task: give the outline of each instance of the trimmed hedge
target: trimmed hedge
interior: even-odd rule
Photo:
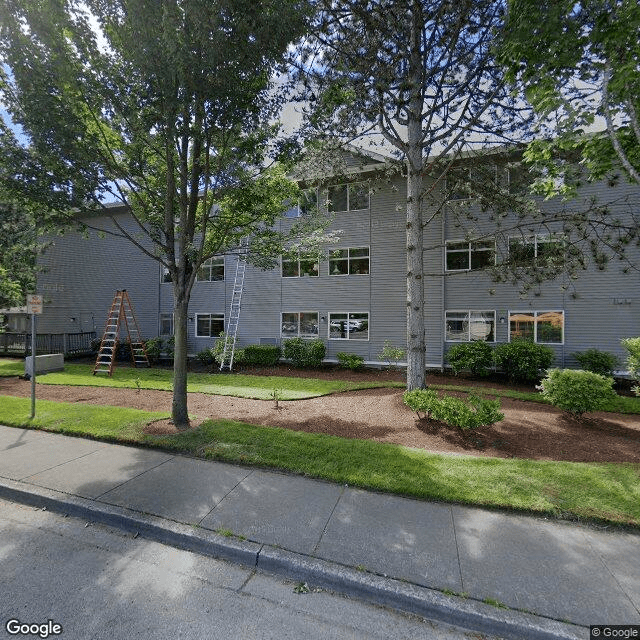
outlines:
[[[299,337],[285,340],[283,344],[283,352],[284,358],[290,360],[294,366],[299,368],[316,367],[320,367],[326,354],[326,346],[321,339],[305,340]]]
[[[553,363],[555,356],[554,351],[548,346],[521,340],[499,345],[494,351],[494,363],[504,371],[510,380],[525,383],[536,382]]]
[[[247,365],[266,366],[273,366],[277,365],[282,355],[282,351],[280,347],[276,345],[259,345],[249,345],[244,348],[244,356],[243,363]]]

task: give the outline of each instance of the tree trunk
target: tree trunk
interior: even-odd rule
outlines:
[[[422,184],[423,180],[420,170],[415,170],[410,163],[407,184],[407,226],[406,231],[407,251],[407,390],[426,388],[425,338],[424,307],[423,231],[421,206],[422,198]]]
[[[178,293],[174,286],[174,335],[175,339],[173,393],[172,410],[172,421],[177,429],[182,430],[189,428],[189,421],[187,405],[187,349],[188,299]]]

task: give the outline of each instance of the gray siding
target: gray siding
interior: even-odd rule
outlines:
[[[329,248],[370,247],[370,275],[330,276],[327,259],[319,264],[319,277],[283,278],[279,267],[269,271],[247,266],[239,330],[239,345],[281,339],[281,318],[283,312],[318,312],[320,337],[327,342],[327,356],[333,360],[339,351],[361,354],[368,362],[377,362],[386,339],[396,346],[406,345],[405,178],[377,183],[370,197],[370,209],[336,214],[333,228],[341,231],[341,241]],[[617,263],[602,272],[592,265],[574,281],[561,276],[523,298],[512,284],[495,284],[485,272],[446,272],[444,242],[464,239],[465,233],[446,212],[432,218],[425,229],[425,307],[427,362],[430,367],[444,366],[446,350],[452,345],[445,340],[445,312],[455,310],[496,311],[496,343],[509,341],[509,311],[565,311],[564,345],[554,345],[559,365],[575,366],[573,352],[595,347],[624,356],[619,341],[624,337],[640,335],[640,276],[637,269],[623,275]],[[161,283],[160,265],[124,240],[109,236],[102,238],[92,231],[87,238],[74,232],[57,239],[42,259],[46,270],[38,279],[38,292],[45,295],[45,311],[38,326],[43,333],[94,329],[101,334],[115,290],[126,288],[130,293],[143,335],[150,337],[159,333],[159,313],[172,313],[172,285]],[[235,256],[225,257],[225,281],[195,283],[189,309],[189,352],[194,354],[213,344],[215,338],[196,338],[195,314],[212,313],[228,316],[236,264]],[[585,186],[575,207],[584,206],[592,196],[619,199],[611,214],[623,216],[640,206],[640,189],[630,185],[619,185],[613,190],[601,184]],[[369,340],[329,340],[329,313],[369,313]],[[486,215],[477,210],[477,219],[471,223],[471,233],[478,236],[493,233],[494,229]],[[136,230],[126,212],[119,212],[120,222]],[[544,203],[551,210],[567,206],[559,201]],[[105,216],[92,219],[95,225],[110,224]],[[635,246],[634,263],[640,264],[640,249]],[[283,219],[280,225],[291,225],[291,220]]]

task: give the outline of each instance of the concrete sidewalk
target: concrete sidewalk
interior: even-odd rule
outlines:
[[[467,507],[419,501],[360,490],[296,476],[189,458],[166,453],[28,430],[0,427],[0,498],[22,502],[109,524],[165,542],[230,560],[474,630],[510,638],[589,638],[589,624],[640,624],[640,536]]]

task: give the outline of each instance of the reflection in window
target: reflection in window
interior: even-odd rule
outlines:
[[[448,271],[461,270],[470,270],[481,269],[495,264],[495,242],[492,240],[482,240],[484,241],[466,242],[447,242],[446,247],[446,268]]]
[[[224,331],[224,314],[196,314],[196,337],[217,337],[220,333]]]
[[[329,252],[329,275],[365,275],[369,274],[369,248],[346,248],[333,250]]]
[[[288,313],[282,313],[282,317],[281,330],[283,338],[300,337],[307,337],[314,338],[318,337],[318,312],[290,312]]]
[[[317,277],[319,274],[319,266],[317,261],[308,259],[288,259],[282,258],[282,277],[295,277],[308,276]]]
[[[367,184],[360,183],[350,184],[337,185],[329,187],[328,192],[329,205],[328,210],[332,212],[355,211],[369,208],[369,188]]]
[[[369,313],[329,313],[329,339],[369,340]]]
[[[495,342],[495,311],[465,311],[447,311],[445,315],[445,321],[446,329],[445,333],[447,341],[458,342],[467,342],[477,340],[481,340],[491,342]]]
[[[522,340],[539,343],[556,344],[562,344],[564,341],[564,311],[536,311],[532,312],[526,311],[524,312],[511,312],[509,317],[510,335],[510,340]]]
[[[224,256],[219,257],[213,257],[206,260],[199,269],[196,275],[196,281],[219,281],[224,280]]]
[[[513,237],[509,239],[509,260],[512,264],[526,266],[536,264],[540,266],[551,266],[555,262],[563,258],[565,247],[565,236],[562,234],[538,234],[536,235],[521,237]]]

